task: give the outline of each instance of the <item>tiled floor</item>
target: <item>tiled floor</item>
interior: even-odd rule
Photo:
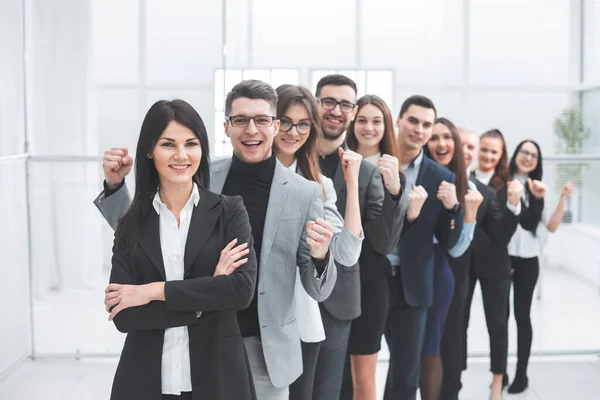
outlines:
[[[533,353],[577,352],[600,349],[600,294],[597,288],[559,270],[546,269],[541,276],[541,299],[534,301],[532,316],[534,328]],[[48,294],[43,303],[35,303],[35,335],[36,351],[38,355],[119,354],[124,337],[107,321],[102,302],[102,287],[92,289]],[[42,399],[46,400],[107,399],[117,358],[86,358],[82,361],[74,361],[74,357],[68,360],[43,360],[25,363],[0,379],[0,400]],[[531,389],[524,394],[513,398],[539,400],[600,400],[600,360],[595,355],[574,357],[533,357],[530,370]],[[474,298],[471,326],[469,332],[469,351],[472,356],[464,381],[465,387],[460,395],[463,400],[487,400],[490,377],[487,358],[476,356],[488,354],[488,339],[479,290]],[[381,392],[387,368],[388,353],[385,348],[381,351],[378,373],[378,388]],[[510,333],[510,352],[514,353],[516,341],[516,328],[511,320]],[[75,325],[64,321],[79,321]]]

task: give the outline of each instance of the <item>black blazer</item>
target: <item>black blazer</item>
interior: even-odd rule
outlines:
[[[433,245],[433,234],[437,237],[439,243],[449,250],[458,241],[463,223],[463,217],[461,208],[454,214],[445,209],[442,202],[437,197],[438,189],[442,181],[455,183],[455,174],[424,155],[416,182],[417,186],[422,185],[428,194],[418,219],[412,223],[405,218],[403,232],[398,245],[401,258],[399,272],[406,302],[412,307],[430,307],[433,302],[433,276],[434,268]]]
[[[113,319],[117,329],[127,335],[115,376],[111,396],[111,400],[162,400],[161,379],[161,363],[165,328],[188,326],[192,385],[194,399],[256,399],[250,368],[237,320],[237,310],[247,308],[254,294],[257,268],[249,219],[241,197],[228,197],[200,189],[199,203],[193,210],[184,257],[184,280],[165,282],[165,302],[154,301],[146,305],[123,310]],[[148,225],[133,248],[119,239],[119,228],[117,228],[110,282],[137,285],[166,280],[161,248],[158,216],[152,208],[148,218]],[[230,275],[212,277],[222,249],[235,237],[240,244],[247,242],[250,250],[247,262]],[[202,311],[202,315],[196,319],[196,311]]]
[[[475,270],[478,277],[485,279],[508,279],[510,275],[509,262],[507,247],[519,223],[519,216],[515,216],[506,206],[507,200],[507,190],[496,192],[493,188],[478,181],[472,173],[471,178],[484,199],[478,210],[476,227],[471,245],[472,249],[472,266]]]

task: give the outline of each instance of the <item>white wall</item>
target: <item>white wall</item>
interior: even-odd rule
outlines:
[[[3,278],[3,287],[0,291],[0,319],[2,326],[0,330],[0,376],[16,362],[29,354],[30,347],[28,249],[25,185],[25,164],[23,160],[7,161],[0,161],[0,185],[2,192],[0,199],[0,274]],[[22,11],[21,2],[0,0],[0,68],[0,157],[23,152],[25,118],[24,111]]]

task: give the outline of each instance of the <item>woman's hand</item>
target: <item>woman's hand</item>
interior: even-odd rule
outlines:
[[[568,181],[562,189],[561,192],[561,196],[562,198],[566,198],[572,191],[573,189],[573,185],[572,181]]]
[[[468,223],[472,223],[476,221],[477,212],[479,207],[483,200],[483,197],[479,191],[475,190],[469,189],[467,194],[465,195],[464,204],[465,204],[464,209],[464,222]]]
[[[384,184],[386,189],[391,195],[396,196],[400,194],[401,190],[401,184],[399,176],[399,162],[397,158],[387,154],[383,154],[380,159],[378,165],[378,172],[382,175]]]
[[[541,199],[544,197],[547,190],[547,185],[541,181],[537,180],[532,180],[531,178],[527,178],[527,183],[530,190],[530,191],[535,198]]]
[[[153,300],[164,299],[164,282],[155,282],[150,284],[140,285],[125,285],[114,283],[109,284],[105,290],[105,299],[104,303],[106,307],[106,311],[110,313],[109,317],[109,321],[113,320],[116,315],[123,310],[132,307],[141,306],[147,304]]]
[[[240,258],[248,254],[250,250],[249,251],[247,243],[234,247],[238,239],[236,238],[229,243],[221,252],[219,261],[214,272],[213,276],[225,275],[229,275],[235,271],[240,266],[246,263],[249,259],[245,258],[240,260]]]

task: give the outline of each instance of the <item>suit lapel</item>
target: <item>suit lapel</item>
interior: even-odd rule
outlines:
[[[142,249],[150,259],[152,263],[157,269],[164,280],[166,280],[166,276],[161,249],[159,225],[159,217],[153,207],[152,207],[149,215],[147,228],[141,234],[139,242]]]
[[[429,165],[427,157],[424,154],[423,157],[420,167],[416,182],[416,185],[423,185],[423,181],[426,179],[427,175],[427,170],[429,169]]]
[[[287,199],[289,189],[287,185],[288,181],[285,174],[294,172],[289,171],[281,164],[277,160],[276,164],[268,201],[267,210],[263,232],[260,261],[260,267],[262,272],[268,260],[275,237]]]
[[[231,168],[232,161],[231,157],[226,159],[223,159],[214,161],[211,166],[212,169],[211,174],[211,179],[210,190],[214,193],[221,194],[226,180],[228,175]]]
[[[200,198],[198,204],[193,211],[186,243],[184,258],[184,269],[187,274],[191,266],[213,231],[214,227],[220,216],[223,205],[219,196],[204,189],[200,189]]]

